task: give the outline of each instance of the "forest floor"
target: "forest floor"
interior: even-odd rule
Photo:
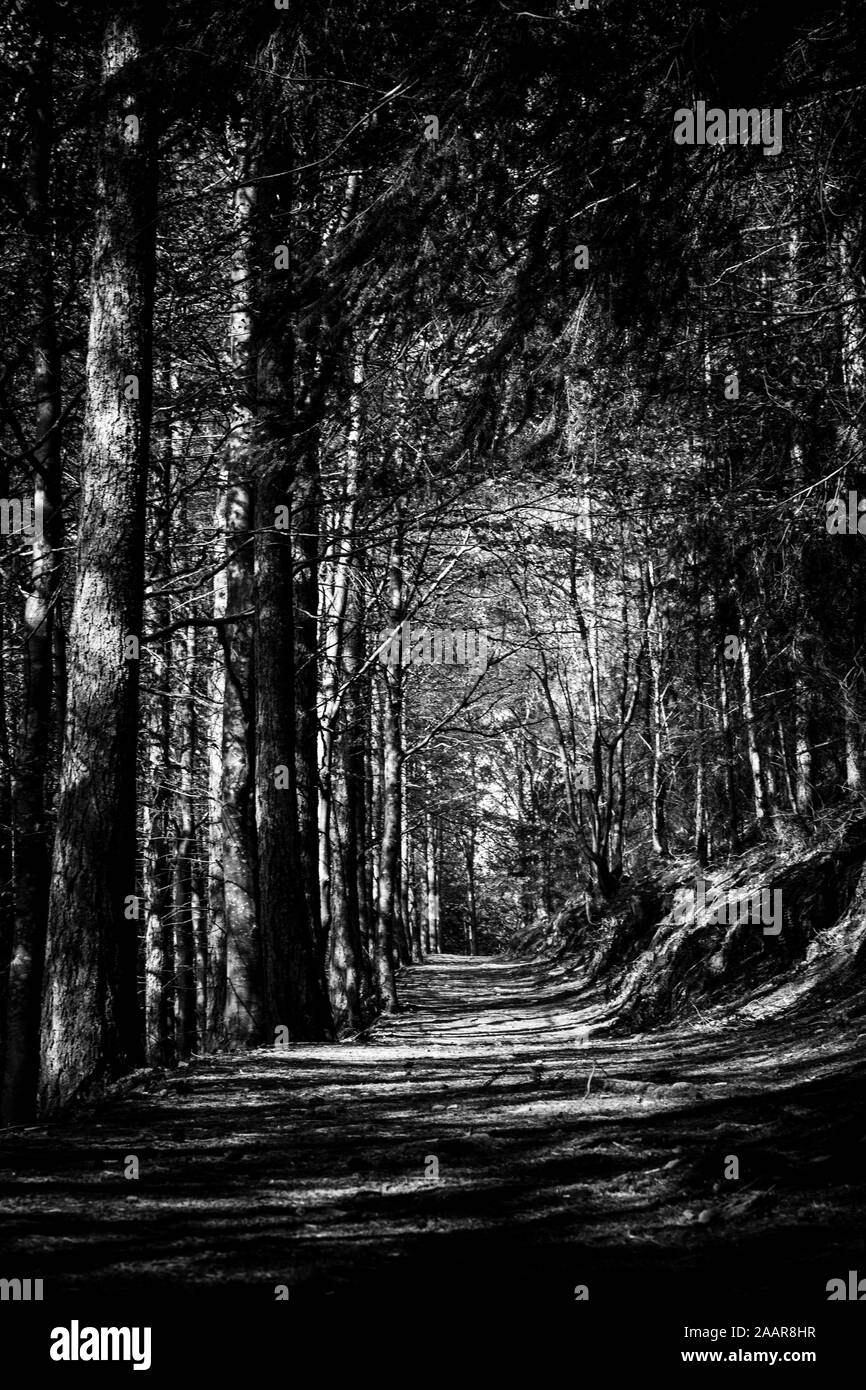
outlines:
[[[753,1289],[795,1289],[824,1300],[826,1279],[865,1269],[866,1161],[866,1015],[794,1013],[761,1020],[731,1009],[695,1016],[691,1023],[620,1035],[599,991],[581,986],[559,968],[508,959],[433,958],[401,975],[402,1012],[378,1021],[359,1042],[205,1058],[167,1074],[148,1074],[98,1107],[64,1122],[6,1132],[0,1151],[0,1225],[4,1274],[45,1276],[63,1290],[258,1288],[286,1284],[293,1301],[382,1290],[447,1288],[460,1297],[480,1287],[525,1290],[574,1301],[576,1286],[662,1278],[736,1280]],[[123,1177],[129,1155],[139,1159],[138,1179]],[[724,1178],[730,1155],[739,1161],[739,1178]]]

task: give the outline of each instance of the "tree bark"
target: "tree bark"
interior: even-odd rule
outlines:
[[[395,692],[393,678],[386,672],[385,677],[383,734],[384,740],[383,811],[376,929],[376,977],[379,1006],[386,1013],[396,1012],[398,1005],[395,977],[395,910],[398,887],[400,832],[400,768],[399,695]]]
[[[136,987],[137,932],[124,907],[136,891],[135,785],[138,712],[138,660],[125,658],[125,638],[141,636],[145,492],[152,388],[152,326],[156,204],[155,130],[147,93],[148,26],[157,27],[156,6],[133,0],[108,15],[102,51],[103,115],[92,275],[76,581],[72,609],[68,702],[48,919],[45,987],[42,1012],[41,1099],[46,1110],[65,1103],[97,1081],[137,1062],[141,1056]]]
[[[257,906],[257,851],[254,800],[255,756],[254,714],[256,678],[252,611],[255,586],[254,563],[252,459],[255,382],[252,251],[255,184],[239,186],[233,198],[232,303],[229,326],[229,353],[233,392],[230,431],[226,452],[227,483],[224,521],[227,553],[225,600],[227,616],[238,615],[238,621],[225,628],[222,739],[223,874],[225,979],[222,1039],[231,1047],[257,1046],[265,1041],[263,961]],[[241,176],[255,174],[255,160],[246,151],[240,160]]]
[[[53,138],[53,6],[45,1],[33,4],[35,30],[28,82],[30,141],[27,186],[27,230],[33,279],[32,382],[34,401],[34,507],[43,514],[42,534],[34,537],[30,581],[24,609],[23,707],[18,752],[12,784],[15,883],[14,930],[9,967],[2,1117],[6,1123],[21,1123],[35,1116],[39,1050],[38,1036],[48,900],[50,832],[46,822],[45,780],[52,746],[52,718],[54,617],[60,589],[62,568],[60,352],[57,339],[54,270],[51,242],[50,185]]]
[[[438,847],[438,829],[436,821],[432,814],[427,815],[426,854],[426,916],[429,944],[428,949],[430,953],[436,954],[440,953],[440,869]]]
[[[225,898],[222,791],[222,761],[224,708],[226,693],[226,659],[222,644],[215,640],[211,656],[208,685],[210,712],[208,727],[208,764],[206,964],[206,1048],[212,1050],[223,1043],[225,1035],[226,993],[226,915]],[[214,558],[217,568],[213,583],[213,617],[219,621],[226,613],[227,593],[226,576],[223,564],[226,543],[225,520],[227,474],[224,461],[220,473],[215,514]]]
[[[402,762],[401,729],[403,679],[402,663],[393,668],[386,666],[382,669],[382,821],[376,928],[376,977],[379,1006],[386,1013],[396,1012],[398,1005],[395,978],[396,913],[399,888],[399,860],[401,829],[401,768]],[[390,566],[388,619],[389,631],[398,628],[404,619],[402,559],[402,539],[399,535],[394,545]]]
[[[8,963],[10,959],[14,923],[11,764],[7,725],[7,711],[5,663],[0,659],[0,961],[4,965],[0,972],[0,1077],[5,1069],[5,1046],[8,996]],[[8,495],[8,468],[0,459],[0,487],[4,496]],[[5,650],[5,606],[0,602],[0,651]],[[5,538],[0,537],[0,559],[5,559]]]
[[[274,250],[286,241],[287,216],[292,205],[294,142],[271,130],[257,213],[257,252],[260,275],[260,300],[257,310],[256,525],[256,609],[254,647],[256,674],[256,818],[259,854],[259,899],[264,967],[267,1030],[285,1025],[292,1039],[321,1039],[331,1036],[332,1026],[326,987],[323,950],[317,934],[319,882],[318,873],[315,704],[318,507],[317,449],[296,437],[295,385],[296,349],[294,320],[287,305],[293,270],[276,267]],[[263,142],[268,118],[263,116]]]
[[[193,770],[196,736],[194,689],[196,657],[196,628],[187,625],[184,636],[181,695],[178,725],[177,761],[180,777],[176,800],[174,861],[172,890],[175,970],[174,1015],[176,1050],[179,1058],[186,1060],[196,1048],[196,1005],[195,930],[193,896],[193,864],[196,845],[193,803]]]
[[[721,604],[716,604],[716,642],[714,646],[714,660],[716,684],[718,692],[718,709],[722,735],[729,844],[732,853],[736,853],[740,843],[740,817],[736,762],[736,750],[730,710],[730,688],[726,658],[719,655],[719,644],[728,635],[722,615]]]
[[[656,855],[667,856],[669,851],[666,818],[667,780],[665,752],[665,725],[664,696],[661,683],[662,664],[664,651],[664,621],[659,613],[653,564],[650,560],[647,565],[646,585],[649,601],[647,613],[647,645],[649,661],[652,720],[652,756],[651,821],[652,847]]]
[[[174,978],[174,956],[171,923],[171,878],[169,836],[169,770],[171,750],[170,725],[171,641],[169,637],[155,640],[149,653],[153,693],[148,704],[145,735],[146,789],[143,810],[145,945],[145,1047],[147,1064],[162,1067],[172,1065],[175,1059],[174,1035],[171,1025]],[[158,419],[155,432],[158,436],[153,480],[151,581],[156,591],[149,610],[151,624],[160,631],[170,620],[169,601],[161,591],[169,583],[171,571],[171,520],[172,441],[170,419]],[[165,373],[166,400],[170,392],[170,372]]]
[[[758,826],[763,829],[767,824],[768,807],[768,796],[762,759],[759,744],[754,709],[750,642],[745,621],[741,614],[739,622],[740,651],[743,687],[743,712],[752,782],[755,815]]]

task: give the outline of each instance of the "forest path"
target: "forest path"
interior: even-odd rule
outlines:
[[[378,1021],[363,1041],[200,1059],[174,1072],[145,1078],[86,1117],[6,1133],[0,1153],[0,1225],[4,1274],[50,1276],[54,1288],[100,1290],[171,1281],[178,1291],[220,1287],[256,1289],[272,1300],[274,1284],[287,1284],[293,1299],[417,1284],[463,1290],[519,1284],[570,1300],[578,1282],[604,1283],[614,1270],[687,1272],[692,1261],[716,1256],[760,1283],[752,1249],[812,1284],[852,1268],[853,1212],[866,1210],[863,1067],[865,1022],[709,1020],[627,1036],[604,1032],[602,997],[556,967],[497,959],[440,957],[401,975],[402,1013]],[[726,1155],[739,1157],[740,1180],[724,1181]],[[138,1180],[123,1177],[130,1154],[140,1162]]]

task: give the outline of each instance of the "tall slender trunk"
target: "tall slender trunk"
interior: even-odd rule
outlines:
[[[410,829],[407,837],[405,877],[407,910],[410,927],[412,954],[413,963],[423,963],[424,949],[422,939],[422,929],[421,914],[416,887],[415,867],[416,863],[416,839]]]
[[[791,812],[796,812],[797,808],[796,789],[793,781],[789,764],[784,723],[780,710],[776,716],[776,732],[780,753],[780,760],[783,780],[788,807]]]
[[[765,778],[765,773],[760,751],[754,709],[750,641],[745,621],[741,614],[739,621],[740,652],[743,689],[743,713],[752,781],[755,816],[759,827],[763,828],[767,824],[768,806],[768,797]]]
[[[293,197],[294,141],[270,129],[267,112],[262,114],[262,142],[267,151],[257,210],[257,250],[261,296],[257,309],[256,530],[256,614],[254,644],[256,675],[256,819],[259,854],[259,900],[268,1031],[284,1025],[294,1040],[330,1037],[332,1025],[324,969],[324,953],[319,937],[315,698],[318,513],[317,447],[297,438],[295,386],[296,354],[295,325],[286,308],[293,270],[275,267],[274,247],[284,243]]]
[[[385,755],[383,682],[377,680],[372,689],[370,772],[369,798],[370,802],[369,822],[371,829],[371,893],[374,916],[378,901],[381,872],[382,829],[384,802],[383,798]],[[375,922],[373,928],[373,947],[375,953]]]
[[[426,888],[427,922],[429,937],[429,951],[437,955],[440,951],[440,891],[441,871],[438,823],[431,813],[427,818],[426,859]]]
[[[373,972],[375,929],[375,885],[378,857],[375,841],[376,828],[374,775],[376,752],[374,745],[374,689],[372,677],[367,673],[362,691],[358,690],[358,699],[362,702],[363,724],[363,774],[362,793],[356,805],[357,829],[359,852],[359,902],[360,922],[366,967],[369,971],[371,990],[375,992]],[[364,633],[361,628],[357,636],[359,661],[366,656]]]
[[[401,822],[401,909],[409,941],[411,961],[417,964],[423,960],[420,920],[415,899],[414,876],[415,843],[409,822],[407,766],[404,761],[402,796],[403,812]]]
[[[866,384],[866,350],[864,346],[864,328],[866,324],[863,300],[862,213],[842,227],[839,237],[840,290],[838,297],[840,312],[842,382],[847,399],[847,428],[845,432],[849,455],[853,459],[861,459],[866,435],[863,414],[863,395]],[[851,794],[859,794],[862,788],[861,759],[861,729],[851,687],[846,682],[843,695],[843,715],[845,730],[846,787]],[[859,664],[858,642],[855,636],[856,628],[852,627],[850,663],[853,668]]]
[[[8,964],[11,954],[14,917],[11,770],[9,742],[7,728],[7,713],[5,663],[0,658],[0,1077],[5,1066],[5,1045],[8,993]],[[8,496],[8,467],[0,458],[0,495]],[[0,652],[5,651],[5,605],[0,601]],[[0,537],[0,558],[4,558],[5,538]],[[0,575],[0,598],[7,583]]]
[[[667,779],[665,761],[665,724],[664,697],[661,680],[664,640],[664,626],[658,608],[653,565],[651,561],[647,565],[646,585],[649,601],[647,613],[647,645],[649,660],[652,721],[652,758],[651,823],[652,845],[654,853],[664,856],[668,854],[668,841],[666,819]]]
[[[422,758],[419,763],[422,804],[420,818],[420,845],[421,857],[420,866],[421,906],[419,914],[422,958],[431,952],[430,914],[430,895],[428,889],[428,868],[430,861],[429,843],[430,833],[430,820],[427,801],[429,779],[426,759]]]
[[[475,852],[475,835],[474,830],[464,845],[464,852],[467,875],[468,905],[469,909],[468,926],[468,951],[470,956],[475,956],[477,952],[478,936],[478,923],[476,885]]]
[[[320,868],[322,931],[327,938],[327,965],[329,996],[336,1025],[361,1026],[361,950],[356,799],[363,786],[363,726],[357,725],[360,711],[353,683],[357,682],[360,650],[355,638],[362,616],[354,558],[364,376],[363,351],[352,351],[350,401],[342,506],[335,508],[334,531],[323,570],[321,603],[322,631],[319,802]],[[353,786],[360,770],[361,785]],[[360,739],[360,769],[357,754]]]
[[[208,938],[206,862],[202,854],[202,846],[196,829],[193,842],[191,895],[191,910],[192,932],[195,957],[195,1033],[198,1051],[205,1051],[207,1046],[208,996],[208,972],[207,949]]]
[[[700,866],[706,866],[708,859],[708,844],[706,798],[707,769],[706,730],[703,648],[704,634],[700,597],[697,601],[694,627],[695,681],[697,703],[696,758],[693,834],[694,850]]]
[[[224,937],[225,973],[222,1037],[230,1047],[255,1046],[265,1039],[263,965],[257,909],[257,851],[254,800],[255,755],[254,740],[254,711],[256,679],[252,612],[254,593],[254,561],[252,461],[255,384],[251,258],[255,184],[237,187],[233,198],[232,303],[229,326],[229,351],[233,391],[230,431],[226,452],[225,529],[227,560],[225,576],[225,610],[228,618],[238,614],[238,621],[224,628],[224,660],[222,738],[222,785],[223,867]],[[255,173],[255,163],[245,150],[240,160],[242,177]]]
[[[730,696],[728,670],[724,659],[719,657],[717,642],[714,651],[715,676],[717,685],[723,749],[728,828],[728,834],[731,852],[736,852],[740,842],[740,817],[736,770],[736,750],[730,710]],[[720,632],[724,630],[721,624]]]
[[[444,857],[444,839],[441,822],[437,819],[435,837],[436,848],[435,871],[435,913],[436,935],[435,948],[437,953],[441,953],[441,904]]]
[[[154,1066],[169,1066],[175,1061],[174,1033],[171,1024],[174,978],[174,950],[171,923],[171,878],[169,836],[170,795],[168,782],[171,757],[170,721],[171,637],[155,638],[149,652],[152,692],[147,707],[144,756],[146,789],[143,810],[145,950],[145,1047],[147,1063]],[[155,421],[156,444],[152,503],[151,582],[155,592],[149,607],[150,622],[157,631],[168,626],[171,606],[163,590],[169,583],[171,572],[171,507],[172,447],[169,407]],[[170,401],[170,370],[164,373],[165,400]]]
[[[181,670],[182,694],[179,708],[177,760],[179,772],[175,819],[176,824],[172,892],[175,970],[174,1017],[177,1055],[187,1059],[195,1048],[196,1030],[195,930],[193,900],[193,862],[196,845],[193,803],[193,769],[196,735],[194,696],[196,657],[196,629],[188,625],[184,633],[184,649]]]
[[[218,1046],[223,1042],[226,1005],[226,916],[223,853],[222,768],[223,728],[226,681],[226,662],[222,645],[216,640],[211,653],[208,684],[209,717],[207,733],[208,803],[207,826],[207,867],[206,1014],[205,1035],[208,1051]],[[227,597],[226,573],[223,564],[225,552],[224,520],[225,516],[227,474],[223,463],[220,474],[215,512],[214,558],[217,569],[213,583],[213,616],[218,622],[225,616]]]
[[[383,724],[384,746],[383,811],[376,935],[376,969],[377,989],[380,1007],[385,1012],[395,1012],[398,1006],[395,978],[395,910],[399,879],[400,813],[400,786],[399,683],[387,672],[384,677],[384,699]]]
[[[372,865],[373,855],[370,840],[372,784],[371,761],[371,680],[368,672],[362,680],[354,680],[347,693],[347,719],[352,732],[352,743],[348,767],[350,801],[356,854],[357,898],[359,919],[361,990],[363,1000],[371,997],[375,991],[372,971],[374,923],[372,887]],[[346,643],[352,667],[356,672],[364,664],[365,655],[364,605],[362,591],[362,568],[359,560],[356,587],[353,591],[353,604],[348,621]]]
[[[402,762],[401,727],[403,679],[403,665],[382,668],[382,823],[376,933],[376,974],[379,1005],[386,1012],[395,1012],[398,1006],[395,979],[395,935],[399,888],[399,857],[401,826],[401,766]],[[388,626],[392,630],[399,627],[404,617],[402,558],[402,537],[398,535],[393,547],[389,576]]]
[[[409,880],[410,852],[408,818],[406,806],[406,770],[404,764],[401,768],[401,801],[400,858],[399,881],[400,891],[399,895],[401,930],[408,949],[409,962],[418,961],[418,953],[415,946],[409,904]]]
[[[321,922],[319,888],[318,782],[317,753],[318,731],[317,708],[318,693],[317,680],[318,656],[317,622],[318,602],[318,563],[321,497],[317,431],[313,431],[302,443],[296,440],[292,447],[297,460],[291,487],[291,546],[293,577],[295,718],[295,771],[297,814],[297,839],[300,873],[299,884],[306,898],[306,914],[310,922],[317,953],[323,960],[326,949]]]
[[[135,926],[124,909],[136,892],[136,750],[138,719],[138,660],[126,658],[125,639],[141,634],[145,494],[152,388],[152,327],[156,208],[155,133],[147,78],[149,25],[159,32],[156,5],[134,0],[109,14],[102,49],[103,113],[93,260],[76,574],[71,623],[68,703],[51,883],[42,1019],[41,1100],[50,1109],[141,1058],[136,981],[137,942]]]
[[[330,815],[327,820],[330,874],[330,924],[328,950],[328,982],[332,1010],[336,1024],[345,1023],[355,1028],[360,1026],[364,979],[360,894],[363,887],[358,865],[359,801],[363,805],[364,745],[364,712],[355,686],[361,653],[353,630],[360,621],[360,604],[355,581],[347,574],[348,589],[343,616],[341,668],[342,680],[350,683],[345,693],[339,722],[329,754]]]
[[[61,399],[49,193],[53,138],[53,5],[41,2],[32,7],[37,24],[28,79],[30,141],[27,180],[27,229],[33,285],[32,384],[35,407],[34,432],[34,507],[43,513],[42,534],[34,537],[30,581],[24,609],[23,705],[18,753],[12,783],[12,811],[15,862],[14,929],[9,963],[2,1117],[6,1122],[19,1123],[35,1115],[39,1048],[38,1035],[48,899],[50,832],[46,823],[45,780],[52,744],[52,719],[54,614],[60,588],[62,543],[60,423]]]
[[[327,959],[329,993],[335,1024],[349,1026],[356,1030],[361,1024],[361,946],[359,920],[356,830],[356,818],[353,813],[351,732],[344,718],[333,752],[332,773],[332,803],[328,831],[330,842],[331,880],[331,916]]]

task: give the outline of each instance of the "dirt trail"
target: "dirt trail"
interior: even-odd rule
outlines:
[[[695,1017],[695,1025],[617,1037],[608,1030],[601,998],[548,966],[443,956],[401,976],[403,1011],[349,1045],[307,1046],[206,1059],[164,1076],[150,1076],[70,1126],[42,1126],[5,1135],[0,1160],[0,1218],[4,1271],[47,1276],[58,1289],[98,1291],[172,1283],[177,1290],[287,1286],[300,1299],[398,1288],[407,1281],[464,1291],[498,1282],[572,1300],[578,1283],[683,1277],[698,1267],[778,1292],[779,1274],[810,1298],[862,1251],[866,1184],[863,1071],[864,1019],[836,1025],[820,1018],[763,1023]],[[739,1160],[739,1180],[723,1178],[729,1155]],[[123,1177],[130,1155],[139,1160],[138,1180]]]

